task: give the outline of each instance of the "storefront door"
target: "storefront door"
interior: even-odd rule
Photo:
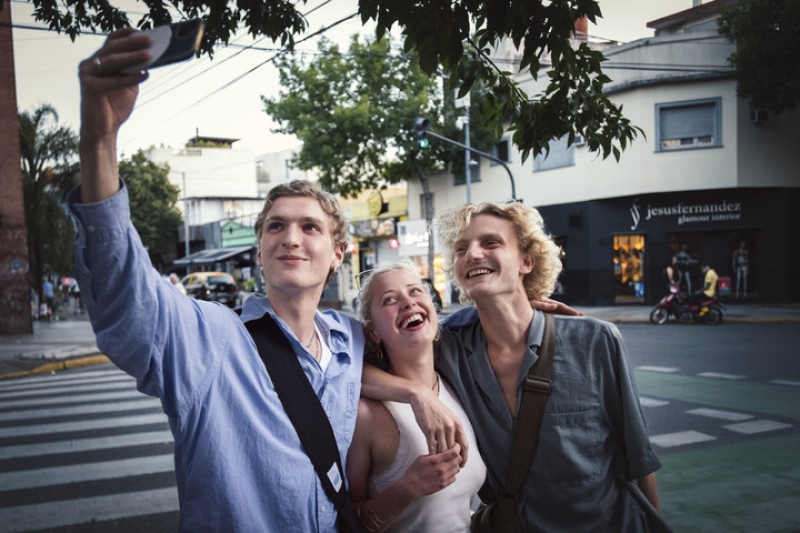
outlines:
[[[645,236],[640,234],[616,235],[613,239],[613,255],[615,286],[615,303],[645,302]]]

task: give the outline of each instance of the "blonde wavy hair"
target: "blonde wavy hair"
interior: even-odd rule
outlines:
[[[523,277],[523,285],[529,300],[549,297],[553,292],[562,268],[560,257],[560,249],[545,230],[542,216],[536,209],[517,202],[502,204],[486,202],[479,204],[468,204],[445,212],[438,218],[438,234],[445,251],[445,258],[443,268],[459,291],[459,299],[461,303],[471,303],[471,300],[453,272],[455,256],[454,244],[459,233],[467,228],[475,216],[490,215],[510,222],[515,230],[521,254],[530,256],[534,263],[532,271]]]

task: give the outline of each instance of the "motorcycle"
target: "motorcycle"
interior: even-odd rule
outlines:
[[[666,323],[671,315],[677,320],[690,322],[701,321],[706,324],[715,325],[721,323],[723,316],[724,306],[717,296],[710,298],[705,297],[701,300],[695,300],[688,298],[680,290],[678,284],[670,284],[669,293],[663,297],[650,314],[650,320],[653,324],[660,325]]]

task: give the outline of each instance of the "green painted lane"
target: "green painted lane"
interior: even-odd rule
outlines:
[[[800,531],[800,434],[779,436],[685,452],[676,452],[662,457],[663,467],[657,474],[663,516],[676,532],[688,533],[731,532],[787,533]]]
[[[642,371],[635,371],[635,376],[640,394],[644,396],[685,401],[723,408],[774,415],[800,421],[800,387],[740,381],[734,381]]]

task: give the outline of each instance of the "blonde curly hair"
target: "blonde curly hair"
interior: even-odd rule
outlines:
[[[523,279],[523,285],[529,300],[539,299],[551,296],[563,267],[560,258],[560,249],[545,230],[542,216],[536,209],[517,202],[503,204],[484,202],[480,204],[468,204],[445,212],[438,218],[438,232],[441,244],[445,250],[445,258],[443,268],[459,291],[459,299],[462,304],[472,302],[454,274],[453,269],[455,257],[454,245],[459,233],[467,228],[474,217],[481,215],[491,215],[510,222],[515,230],[521,254],[530,256],[534,263],[534,268]]]

